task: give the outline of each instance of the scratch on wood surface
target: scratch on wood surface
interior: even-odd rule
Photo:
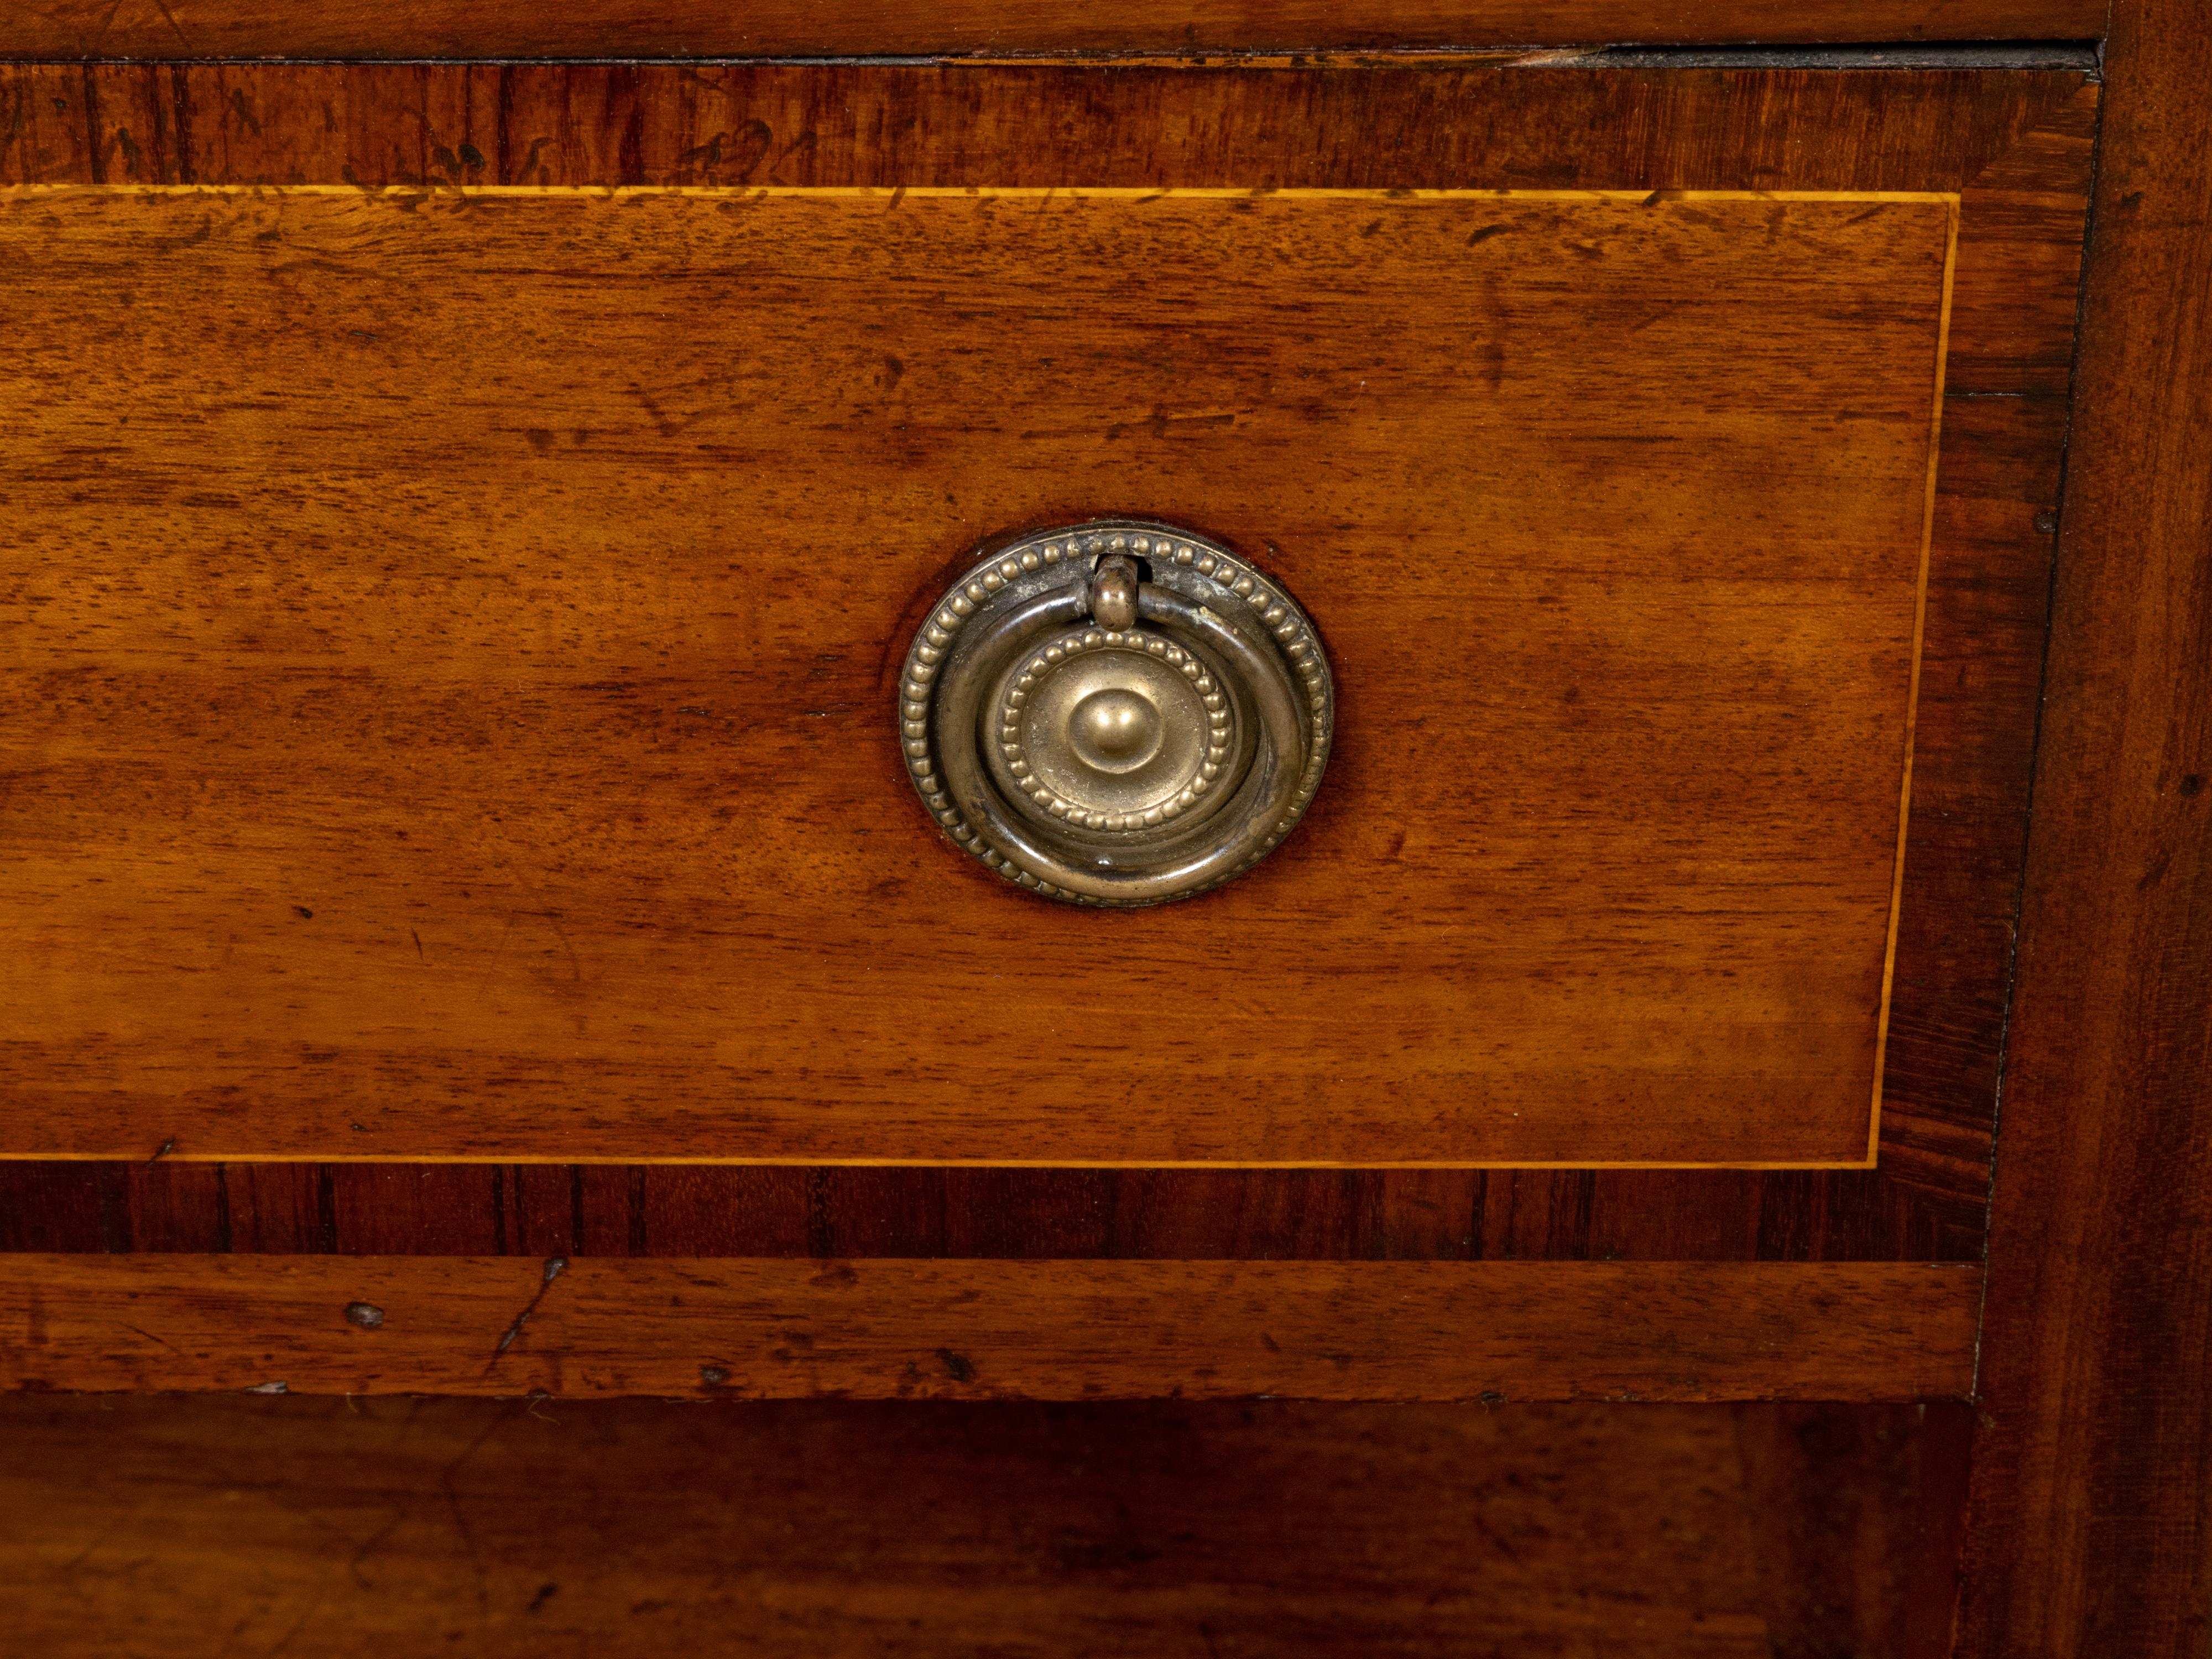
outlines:
[[[553,1283],[569,1265],[565,1257],[555,1256],[544,1261],[540,1284],[527,1304],[520,1311],[501,1338],[491,1359],[487,1365],[488,1371],[523,1334],[527,1322],[538,1308]]]

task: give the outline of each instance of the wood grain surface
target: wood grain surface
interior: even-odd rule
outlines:
[[[898,1655],[1222,1656],[1637,1655],[1639,1659],[1774,1659],[1772,1656],[1905,1653],[1892,1561],[1941,1492],[1954,1418],[1917,1407],[1359,1407],[1295,1403],[915,1407],[834,1401],[704,1407],[675,1403],[19,1396],[0,1401],[0,1644],[52,1658],[200,1659],[214,1631],[240,1656],[304,1651],[340,1659],[448,1648],[481,1655]],[[1775,1486],[1778,1455],[1804,1484]],[[1814,1561],[1797,1548],[1819,1535],[1830,1546]]]
[[[752,0],[740,8],[695,0],[562,0],[552,5],[508,0],[337,0],[307,9],[276,0],[27,0],[0,17],[0,54],[25,58],[622,58],[914,53],[1135,52],[1202,52],[1273,48],[1491,46],[1615,42],[1784,42],[2089,40],[2104,33],[2104,0],[1285,0],[1259,7],[1243,0],[1185,0],[1171,6],[994,0]]]
[[[24,770],[9,800],[6,1152],[101,1156],[168,1142],[174,1156],[1180,1163],[1865,1163],[1871,1153],[1955,202],[1919,194],[503,190],[440,192],[58,186],[0,198],[21,332],[0,373],[21,421],[3,449]],[[1263,872],[1206,901],[1126,916],[1039,904],[956,859],[902,787],[885,669],[976,538],[1121,504],[1266,550],[1328,637],[1344,705],[1325,807]]]
[[[647,1261],[149,1255],[12,1257],[0,1285],[0,1389],[242,1389],[313,1393],[900,1398],[1304,1397],[1346,1399],[1903,1400],[1962,1396],[1970,1386],[1981,1275],[1972,1267],[1899,1264],[1424,1264]]]
[[[0,1168],[0,1237],[16,1249],[486,1250],[522,1237],[593,1251],[1206,1255],[1978,1260],[2069,362],[2072,303],[2097,88],[2077,73],[1514,70],[1395,65],[1222,73],[1146,69],[723,66],[707,72],[631,66],[19,68],[0,81],[0,179],[408,183],[450,178],[550,184],[1047,182],[1224,185],[1257,178],[1295,185],[1960,190],[1962,214],[1909,848],[1878,1171],[1821,1173],[1571,1171],[1262,1173],[888,1170],[206,1169],[158,1162]],[[1387,148],[1353,142],[1373,130],[1396,135]]]
[[[0,1162],[0,1252],[450,1255],[514,1254],[673,1258],[725,1256],[1187,1260],[1804,1261],[1873,1260],[1979,1261],[1979,1231],[1966,1221],[1946,1227],[1894,1179],[1795,1171],[1265,1170],[331,1163],[188,1163],[161,1160]]]
[[[2115,9],[2111,126],[2103,146],[2064,520],[1996,1202],[1972,1544],[1959,1654],[2198,1659],[2212,1625],[2212,15],[2194,4],[2129,0]]]
[[[1749,1500],[1763,1534],[1760,1558],[1776,1659],[1936,1659],[1948,1651],[1956,1596],[1973,1422],[1972,1405],[1950,1402],[1920,1407],[1913,1420],[1890,1415],[1897,1407],[1843,1407],[1803,1403],[1734,1408]]]

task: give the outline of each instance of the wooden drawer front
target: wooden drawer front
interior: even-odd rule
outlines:
[[[1958,201],[1954,191],[1173,190],[1127,188],[241,189],[17,187],[0,208],[16,322],[0,353],[14,422],[6,525],[19,775],[6,805],[7,1040],[9,1154],[1055,1162],[1863,1164],[1873,1158]],[[984,538],[1109,513],[1152,514],[1221,538],[1289,584],[1327,640],[1340,696],[1335,759],[1305,824],[1254,875],[1202,900],[1137,914],[1079,913],[1011,890],[939,837],[904,781],[893,709],[900,654],[934,598]]]

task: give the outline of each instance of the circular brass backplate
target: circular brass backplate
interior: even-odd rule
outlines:
[[[1007,879],[1043,896],[1080,903],[1130,907],[1188,896],[1233,879],[1267,855],[1297,821],[1319,785],[1332,739],[1334,695],[1328,662],[1310,619],[1280,585],[1213,540],[1153,521],[1114,519],[1027,536],[982,555],[940,600],[913,640],[901,681],[901,733],[911,777],[932,814],[957,843]]]

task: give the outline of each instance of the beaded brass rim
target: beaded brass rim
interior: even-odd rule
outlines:
[[[1155,829],[1218,803],[1236,733],[1233,711],[1216,667],[1160,635],[1093,629],[1046,646],[1013,672],[1003,690],[993,771],[1048,817],[1077,830],[1117,831]],[[1130,665],[1164,669],[1140,690],[1115,681],[1128,675]]]
[[[1123,908],[1192,896],[1236,878],[1267,856],[1294,827],[1320,786],[1333,737],[1334,687],[1327,659],[1310,618],[1279,583],[1212,539],[1150,520],[1109,520],[1027,536],[980,557],[940,600],[911,642],[901,682],[901,735],[911,779],[928,810],[954,842],[1013,884],[1047,898]]]

